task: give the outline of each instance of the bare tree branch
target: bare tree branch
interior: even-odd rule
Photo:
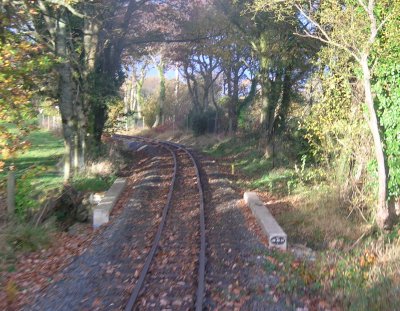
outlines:
[[[306,34],[295,33],[295,35],[297,35],[301,37],[311,38],[316,39],[320,41],[329,45],[332,45],[339,48],[340,49],[344,50],[349,53],[359,62],[361,61],[361,58],[350,49],[349,48],[334,41],[329,41],[319,36],[314,35],[308,32],[306,32]]]
[[[295,6],[303,16],[307,19],[315,26],[320,30],[322,34],[326,39],[328,42],[332,41],[330,37],[327,32],[323,29],[321,25],[312,18],[311,17],[309,14],[305,13],[303,9],[297,3]]]

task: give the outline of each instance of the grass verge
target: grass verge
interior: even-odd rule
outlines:
[[[19,219],[24,219],[28,211],[34,211],[39,208],[44,198],[46,193],[55,189],[59,188],[62,183],[62,177],[56,165],[61,159],[63,152],[63,144],[61,139],[46,131],[37,131],[30,134],[27,140],[31,143],[31,147],[26,152],[18,154],[15,158],[6,160],[6,167],[14,166],[17,178],[16,197],[16,213]],[[5,186],[6,175],[3,172],[0,176],[1,185]]]
[[[42,206],[49,197],[57,196],[63,190],[63,180],[62,173],[57,164],[61,161],[64,150],[62,139],[46,131],[34,131],[27,138],[31,146],[25,153],[19,153],[15,158],[6,160],[6,167],[14,166],[17,178],[16,191],[16,217],[9,223],[0,224],[0,271],[12,269],[13,263],[18,252],[31,252],[48,247],[51,243],[52,232],[56,229],[57,225],[37,227],[30,224],[29,217]],[[108,189],[114,181],[113,166],[110,161],[102,160],[88,165],[87,171],[76,177],[70,184],[80,192],[102,192]],[[3,171],[0,175],[0,182],[5,190],[6,175]]]

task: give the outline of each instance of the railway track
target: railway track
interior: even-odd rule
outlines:
[[[191,151],[181,145],[170,142],[160,141],[143,137],[116,135],[115,138],[155,145],[168,151],[173,159],[173,174],[166,203],[163,209],[161,220],[150,250],[147,256],[143,267],[125,309],[127,311],[138,309],[152,309],[156,310],[170,306],[176,309],[194,309],[198,311],[202,310],[205,287],[206,240],[205,231],[204,193],[198,164]]]

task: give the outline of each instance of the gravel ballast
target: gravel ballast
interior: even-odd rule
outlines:
[[[159,220],[158,214],[162,207],[164,194],[168,188],[171,168],[167,165],[168,159],[161,157],[150,157],[143,163],[144,169],[136,171],[136,177],[140,177],[140,182],[136,182],[131,177],[128,182],[129,194],[121,199],[120,205],[121,212],[113,217],[110,224],[103,228],[85,253],[78,257],[60,273],[59,280],[49,285],[36,299],[32,304],[26,306],[24,310],[47,310],[51,311],[60,310],[114,310],[123,309],[136,280],[148,251],[147,245]],[[154,193],[159,193],[156,199]]]

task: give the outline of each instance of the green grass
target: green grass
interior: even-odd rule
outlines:
[[[38,209],[46,198],[48,193],[56,193],[62,189],[63,185],[63,178],[62,173],[56,165],[61,159],[64,151],[63,140],[47,131],[36,131],[31,133],[27,139],[32,145],[26,152],[18,154],[15,158],[6,160],[6,167],[11,166],[15,167],[17,179],[16,208],[16,214],[22,220],[26,215],[27,211],[34,211]],[[89,175],[85,174],[73,178],[72,184],[78,191],[87,192],[99,192],[107,190],[115,180],[115,176],[101,176]],[[0,173],[0,185],[5,186],[6,180],[6,172]]]
[[[232,155],[238,155],[244,153],[248,151],[253,151],[255,146],[258,141],[257,137],[249,136],[245,138],[234,137],[227,139],[215,145],[210,147],[209,149],[205,150],[205,152],[215,157],[224,157]]]
[[[259,147],[259,137],[248,136],[243,138],[231,138],[220,143],[204,151],[210,155],[217,158],[229,158],[229,165],[234,165],[236,169],[244,179],[238,181],[239,185],[246,188],[255,189],[266,190],[274,194],[280,195],[290,193],[295,188],[294,181],[297,177],[293,167],[290,167],[290,161],[281,153],[276,154],[273,159],[264,157],[264,150]]]
[[[55,136],[51,133],[46,131],[38,131],[30,134],[27,140],[31,143],[31,147],[27,151],[23,153],[19,153],[16,158],[6,160],[6,166],[14,165],[16,169],[17,176],[20,176],[24,174],[25,170],[33,166],[44,166],[48,167],[53,166],[59,161],[63,153],[63,144],[62,139]],[[0,178],[6,177],[4,172],[0,174]]]
[[[17,216],[24,218],[28,210],[34,210],[38,208],[45,192],[62,188],[62,175],[57,169],[56,165],[60,160],[63,154],[63,142],[61,138],[55,136],[51,133],[46,131],[34,131],[26,139],[31,143],[31,147],[26,152],[20,153],[14,158],[6,160],[6,167],[14,166],[17,178],[16,209]],[[6,172],[0,173],[0,182],[4,187],[6,180]]]
[[[258,142],[257,138],[248,137],[247,139],[239,138],[230,138],[204,151],[211,156],[218,158],[230,158],[230,164],[233,164],[240,171],[247,175],[254,176],[259,176],[263,173],[272,168],[272,161],[263,157],[263,151],[257,146]]]
[[[99,176],[89,177],[82,176],[80,177],[76,177],[73,182],[73,185],[76,190],[86,192],[101,192],[105,191],[110,188],[111,184],[112,185],[116,178],[112,174],[112,176],[103,177]]]
[[[248,186],[253,189],[265,190],[270,192],[274,194],[285,195],[290,194],[294,187],[293,183],[297,183],[296,182],[297,177],[293,169],[282,168],[284,169],[273,169],[268,173],[264,174],[259,178],[253,180],[248,183]]]
[[[20,224],[10,228],[7,234],[6,238],[9,245],[16,251],[24,251],[31,252],[39,250],[50,246],[51,242],[50,234],[52,231],[51,229],[43,227],[35,227],[31,225],[24,224]]]

